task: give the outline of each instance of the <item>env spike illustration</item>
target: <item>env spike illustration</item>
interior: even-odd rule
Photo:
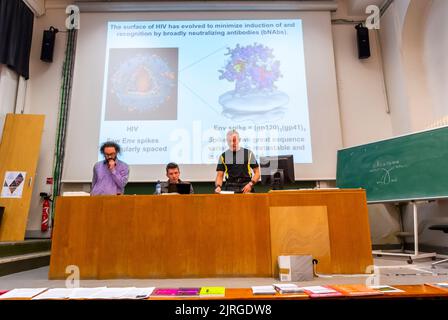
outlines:
[[[223,109],[223,115],[233,120],[239,121],[248,120],[255,122],[270,121],[277,120],[283,117],[289,100],[289,96],[280,91],[275,84],[282,76],[280,69],[280,61],[276,60],[273,49],[261,44],[254,43],[254,44],[243,46],[237,44],[235,48],[228,48],[226,55],[229,56],[224,68],[218,72],[220,73],[219,79],[235,83],[234,90],[226,92],[220,96],[218,100]]]

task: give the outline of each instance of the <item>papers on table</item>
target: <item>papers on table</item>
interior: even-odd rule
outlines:
[[[90,196],[90,193],[89,193],[82,191],[66,191],[64,192],[63,192],[62,196]]]
[[[69,299],[89,299],[93,298],[93,296],[97,294],[102,290],[107,288],[105,287],[98,287],[94,288],[74,288],[70,296],[69,295]]]
[[[268,286],[252,286],[252,291],[254,295],[267,295],[269,294],[274,295],[276,292],[275,288],[271,285],[266,285]]]
[[[322,297],[329,297],[340,296],[344,295],[340,292],[330,287],[326,286],[305,286],[307,287],[303,287],[303,289],[309,296],[313,298]]]
[[[369,288],[373,289],[386,293],[393,293],[404,292],[403,290],[387,285],[372,285],[374,286],[369,286]]]
[[[121,299],[145,299],[149,297],[152,293],[154,291],[155,287],[147,287],[145,288],[133,288],[121,297]]]
[[[68,299],[71,295],[74,289],[70,288],[54,288],[46,291],[32,298],[32,300],[57,299]]]
[[[47,291],[34,297],[33,300],[58,299],[144,299],[149,297],[155,288],[155,287],[138,288],[134,287],[115,288],[99,287],[94,288],[58,288],[50,289]]]
[[[143,299],[149,297],[155,288],[153,287],[147,288],[143,288],[128,287],[124,288],[106,288],[95,294],[90,299]]]
[[[0,299],[30,299],[48,289],[46,288],[22,288],[20,289],[15,289],[11,290],[6,293],[2,294],[0,297]]]
[[[276,283],[278,284],[273,284],[274,288],[281,294],[301,293],[305,292],[304,291],[303,288],[300,287],[295,284],[289,283]]]

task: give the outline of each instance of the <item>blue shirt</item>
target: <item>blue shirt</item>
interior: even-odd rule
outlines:
[[[112,195],[123,194],[125,186],[127,183],[129,175],[129,169],[127,164],[117,159],[115,168],[113,170],[109,170],[108,165],[103,161],[98,162],[94,165],[93,174],[92,184],[91,195]]]

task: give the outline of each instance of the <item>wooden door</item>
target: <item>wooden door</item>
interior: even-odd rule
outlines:
[[[0,206],[6,207],[0,227],[0,241],[23,241],[24,239],[35,175],[39,154],[44,123],[44,115],[16,114],[7,114],[4,126],[2,138],[0,145],[0,178],[2,189],[3,190],[6,172],[25,172],[23,189],[21,197],[17,198],[7,198],[0,194]]]

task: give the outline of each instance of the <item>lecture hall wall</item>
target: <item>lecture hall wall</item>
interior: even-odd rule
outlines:
[[[332,28],[343,144],[347,147],[422,129],[445,116],[448,112],[442,102],[446,100],[448,94],[441,89],[448,87],[447,71],[447,62],[440,54],[447,49],[447,38],[448,22],[444,18],[448,12],[448,3],[443,0],[426,1],[422,0],[395,0],[381,19],[381,28],[379,32],[370,31],[371,58],[364,60],[357,60],[355,33],[353,25],[341,24],[334,24]],[[46,119],[41,151],[27,229],[27,235],[32,237],[49,236],[40,234],[40,223],[41,205],[38,192],[50,191],[50,186],[45,184],[46,177],[52,176],[52,168],[58,110],[60,82],[66,37],[66,33],[58,33],[55,47],[53,63],[49,64],[39,60],[42,32],[51,25],[63,31],[65,24],[65,7],[70,2],[46,0],[46,14],[35,20],[30,66],[30,79],[27,83],[24,107],[24,113],[46,114]],[[379,205],[369,207],[373,244],[396,242],[393,233],[398,230],[397,214],[391,207]],[[0,125],[3,126],[4,114],[14,110],[18,78],[4,66],[0,71]],[[350,11],[351,0],[339,0],[339,10],[332,17],[351,19],[360,18]],[[439,217],[441,212],[448,204],[439,202],[424,209],[432,216]],[[425,241],[439,241],[441,236],[428,235]],[[425,13],[423,17],[414,13],[423,8]],[[415,20],[418,20],[419,29],[415,25]],[[79,158],[83,155],[72,155]]]
[[[448,107],[446,103],[448,96],[448,61],[445,56],[448,51],[448,1],[442,0],[395,0],[382,17],[380,33],[387,91],[392,125],[393,135],[399,135],[431,128],[437,125],[448,125]],[[429,225],[439,223],[448,223],[448,200],[441,200],[419,206],[419,244],[435,247],[448,247],[448,238],[443,232],[427,230]],[[409,205],[405,212],[403,223],[406,231],[413,231],[412,210]],[[371,215],[374,210],[382,210],[376,207],[370,210]],[[444,249],[443,253],[448,254],[448,250]],[[408,241],[413,242],[411,237]]]

